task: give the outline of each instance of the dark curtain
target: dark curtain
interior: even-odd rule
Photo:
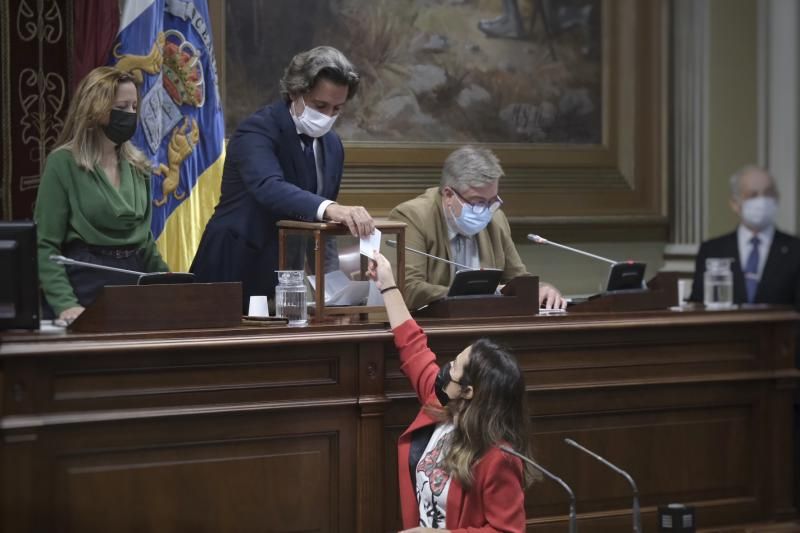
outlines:
[[[107,0],[74,0],[74,38],[72,90],[76,87],[80,80],[94,68],[108,63],[111,51],[119,28],[120,14],[117,1]]]

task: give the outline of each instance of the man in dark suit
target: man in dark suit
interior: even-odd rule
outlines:
[[[749,166],[742,169],[731,177],[731,207],[741,220],[735,232],[702,243],[697,258],[691,301],[703,302],[703,279],[706,257],[730,257],[734,259],[732,267],[734,290],[734,303],[760,303],[793,305],[800,311],[800,239],[778,231],[775,227],[775,218],[778,202],[778,191],[772,178],[767,171],[759,167]],[[800,398],[796,394],[794,407],[795,473],[796,497],[800,498]],[[796,363],[800,368],[800,335],[798,335],[795,355]]]
[[[343,172],[344,151],[341,139],[330,129],[342,108],[356,93],[360,79],[353,66],[342,53],[332,47],[318,47],[296,55],[289,64],[281,81],[282,99],[259,110],[241,123],[227,145],[219,202],[205,230],[191,268],[200,282],[241,281],[243,285],[243,304],[245,311],[251,295],[273,295],[277,279],[275,271],[278,267],[278,230],[276,224],[281,218],[308,221],[332,221],[346,224],[353,236],[367,236],[373,232],[374,222],[364,207],[338,205],[336,201]]]
[[[733,258],[732,271],[733,275],[734,303],[760,303],[793,305],[800,310],[800,239],[777,230],[775,224],[778,202],[778,192],[772,177],[764,169],[748,165],[732,176],[730,181],[731,191],[730,206],[740,219],[740,223],[736,231],[702,243],[697,256],[691,301],[703,302],[705,264],[707,258]]]

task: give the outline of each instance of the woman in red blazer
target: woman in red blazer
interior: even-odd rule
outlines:
[[[369,273],[381,290],[404,372],[414,388],[422,407],[416,418],[399,439],[398,448],[400,495],[404,533],[448,530],[456,533],[525,532],[524,486],[535,477],[533,472],[523,466],[520,460],[501,451],[497,444],[509,446],[524,453],[528,451],[528,421],[524,402],[525,386],[521,370],[512,355],[489,340],[482,339],[465,348],[452,362],[440,368],[432,351],[428,348],[426,335],[411,317],[400,292],[395,285],[390,263],[377,251]]]

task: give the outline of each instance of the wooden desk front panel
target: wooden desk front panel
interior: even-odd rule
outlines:
[[[369,345],[317,343],[291,345],[200,348],[188,342],[153,350],[119,347],[110,353],[58,354],[8,358],[3,361],[7,395],[4,399],[3,490],[2,531],[126,532],[153,531],[354,531],[356,527],[356,455],[359,416],[357,371]]]
[[[120,336],[70,337],[54,342],[26,342],[5,337],[0,347],[2,370],[2,531],[321,531],[357,532],[398,531],[396,440],[419,410],[400,371],[389,332],[366,327],[332,331],[321,328],[263,334],[228,332],[158,334],[142,341]],[[571,483],[577,495],[582,532],[630,530],[630,492],[622,479],[563,443],[568,436],[627,468],[640,485],[646,530],[655,530],[655,505],[673,501],[695,504],[701,525],[732,524],[792,516],[791,399],[795,386],[793,312],[678,315],[658,313],[625,316],[543,317],[523,322],[501,320],[426,326],[432,347],[444,364],[481,334],[493,337],[514,349],[525,372],[536,459]],[[567,500],[550,482],[539,482],[527,491],[528,531],[552,532],[565,530]]]

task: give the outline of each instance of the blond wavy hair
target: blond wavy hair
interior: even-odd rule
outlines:
[[[113,67],[104,66],[93,69],[79,84],[71,101],[63,129],[52,151],[67,149],[73,153],[77,165],[84,170],[93,170],[100,162],[102,153],[103,125],[107,121],[116,97],[117,88],[124,83],[132,83],[136,85],[134,78],[129,74]],[[145,155],[128,140],[117,147],[119,159],[128,161],[149,179],[152,170],[151,163]]]

